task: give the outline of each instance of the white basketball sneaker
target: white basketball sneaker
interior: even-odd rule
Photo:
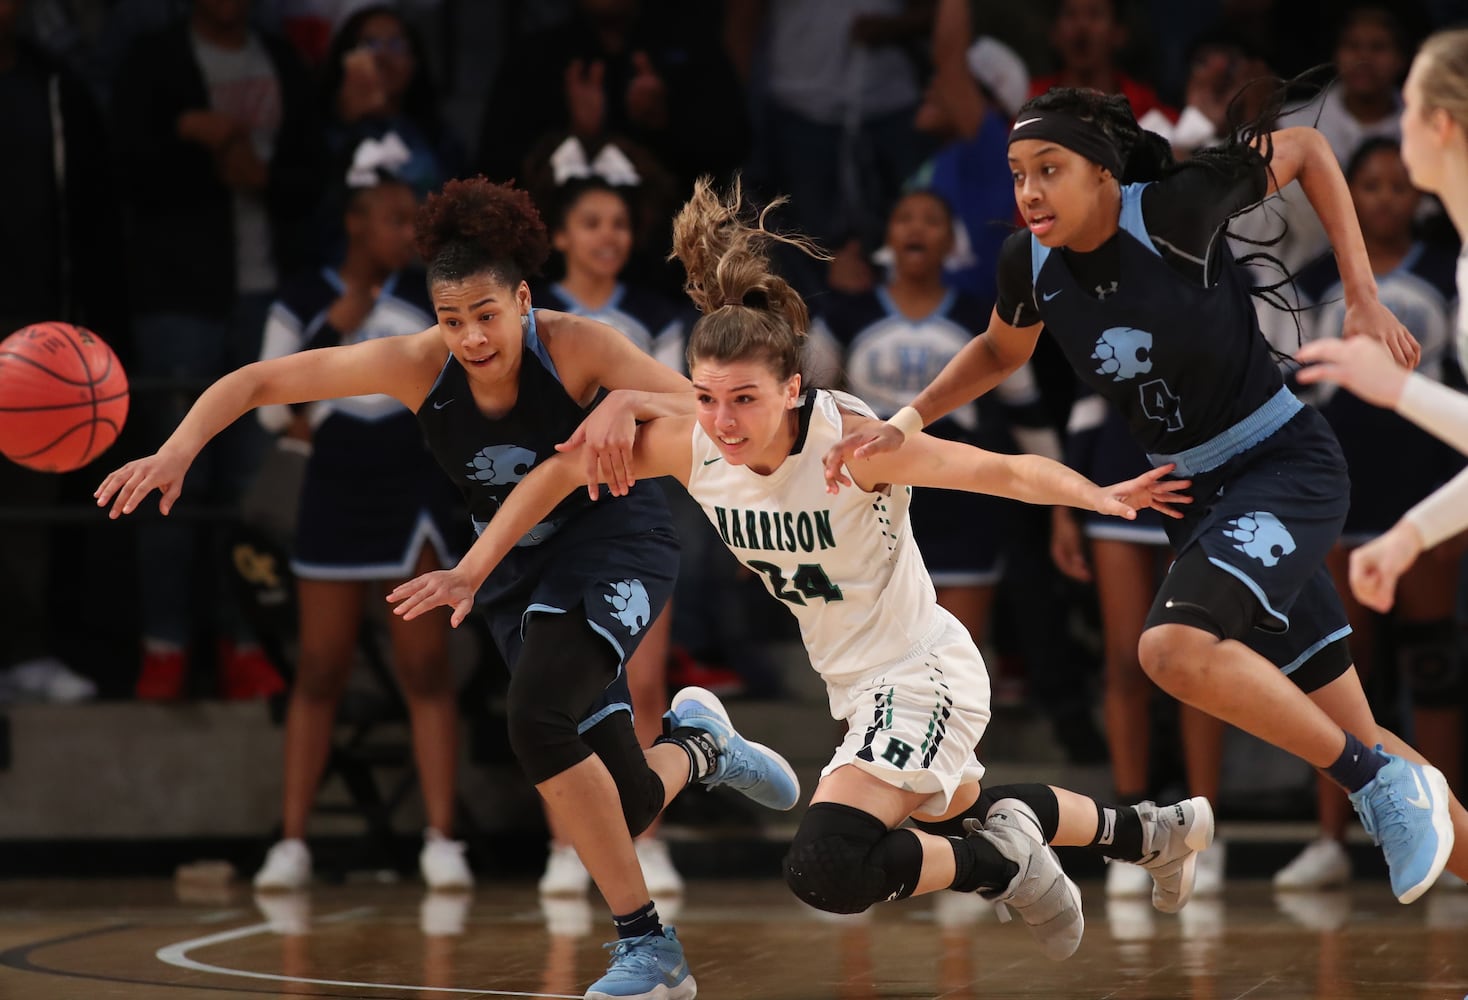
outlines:
[[[283,839],[271,847],[262,866],[253,880],[254,888],[266,892],[285,892],[297,890],[307,887],[311,881],[312,871],[311,856],[305,842],[299,839]]]
[[[552,842],[549,849],[546,868],[538,884],[539,894],[546,896],[582,896],[588,892],[591,880],[574,847],[569,844],[559,844]]]
[[[636,853],[649,894],[654,897],[681,895],[684,890],[684,881],[672,862],[666,841],[651,837],[633,840]]]
[[[1305,891],[1343,885],[1350,881],[1352,873],[1350,858],[1343,845],[1333,838],[1324,837],[1311,842],[1292,860],[1273,876],[1274,889],[1288,891]]]
[[[433,828],[425,829],[424,844],[419,857],[421,875],[429,888],[436,891],[466,891],[473,888],[474,878],[464,856],[465,846],[464,842],[452,840]]]
[[[1108,899],[1124,899],[1145,897],[1150,895],[1153,885],[1153,880],[1149,871],[1134,864],[1110,859],[1106,867],[1105,894]]]

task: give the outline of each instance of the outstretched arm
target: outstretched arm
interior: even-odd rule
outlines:
[[[1187,480],[1160,481],[1174,466],[1161,466],[1125,483],[1102,487],[1059,462],[1036,455],[1010,455],[991,452],[962,443],[916,434],[899,450],[852,461],[848,469],[865,490],[884,482],[989,494],[1041,505],[1064,505],[1134,520],[1136,510],[1149,507],[1175,518],[1183,516],[1173,505],[1191,503],[1191,498],[1180,492],[1192,484]],[[846,423],[871,422],[869,418],[850,416]]]
[[[451,625],[457,627],[471,611],[475,594],[490,574],[525,534],[545,520],[560,502],[584,482],[581,449],[555,455],[535,467],[514,488],[463,558],[451,569],[433,571],[397,586],[386,599],[396,605],[393,612],[408,621],[440,606],[452,607]],[[686,483],[691,457],[691,419],[662,418],[640,426],[629,467],[639,477],[673,476]]]
[[[886,423],[871,421],[848,433],[824,457],[827,492],[835,493],[840,485],[852,485],[840,469],[848,460],[865,458],[880,453],[890,453],[901,447],[907,436],[992,389],[1030,359],[1042,328],[1040,324],[1021,328],[1015,327],[1001,319],[997,311],[992,313],[989,325],[985,332],[965,345],[903,411]],[[912,426],[902,427],[904,419]]]
[[[357,344],[303,352],[250,364],[224,376],[204,391],[175,430],[154,455],[132,461],[107,476],[94,494],[100,508],[116,497],[109,518],[132,512],[153,489],[161,491],[160,510],[166,516],[180,493],[185,473],[200,450],[215,436],[248,411],[264,405],[298,403],[377,393],[389,394],[414,410],[428,393],[445,351],[436,327],[418,334],[374,339]]]
[[[1400,365],[1415,367],[1420,360],[1420,345],[1395,316],[1380,303],[1376,281],[1370,265],[1352,198],[1336,157],[1325,137],[1313,127],[1291,127],[1259,137],[1255,144],[1259,149],[1272,145],[1270,194],[1297,179],[1329,238],[1339,267],[1346,310],[1342,336],[1367,335],[1385,344]]]

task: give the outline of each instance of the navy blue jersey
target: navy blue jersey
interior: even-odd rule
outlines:
[[[562,283],[556,282],[534,293],[535,300],[547,302],[551,308],[600,321],[617,329],[645,353],[676,370],[684,369],[683,354],[687,331],[684,312],[655,292],[619,283],[609,301],[600,308],[592,309],[573,297]]]
[[[913,400],[969,341],[986,329],[992,310],[974,297],[952,289],[930,315],[913,320],[902,313],[884,286],[860,295],[833,294],[825,299],[812,335],[828,334],[844,353],[845,387],[872,407],[878,417],[886,419]],[[1008,426],[1045,427],[1045,415],[1032,377],[1025,371],[1001,384],[994,394],[986,394],[934,422],[925,430],[935,436],[972,443],[993,450],[1014,451]]]
[[[1255,317],[1248,269],[1236,266],[1223,233],[1229,218],[1259,202],[1267,192],[1268,174],[1262,157],[1246,152],[1245,169],[1229,172],[1204,163],[1187,163],[1157,183],[1124,185],[1116,235],[1092,252],[1050,251],[1023,230],[1006,240],[1000,259],[998,312],[1015,327],[1043,322],[1083,381],[1123,413],[1134,437],[1150,453],[1180,453],[1236,425],[1277,394],[1283,382]]]
[[[1027,297],[1083,382],[1121,411],[1138,443],[1151,453],[1177,453],[1208,441],[1255,412],[1278,392],[1284,382],[1254,313],[1247,271],[1234,265],[1225,239],[1214,241],[1220,265],[1213,269],[1214,284],[1200,284],[1165,260],[1149,234],[1143,211],[1143,195],[1149,185],[1124,186],[1119,230],[1108,243],[1114,243],[1118,277],[1100,291],[1081,285],[1069,261],[1075,254],[1051,251],[1027,234],[1006,244],[1006,254],[1020,252],[1028,255],[1031,275]]]
[[[498,419],[485,416],[475,403],[465,371],[452,354],[416,415],[437,461],[461,491],[478,533],[483,531],[512,489],[535,465],[555,455],[555,445],[569,438],[601,396],[586,408],[570,397],[561,383],[550,354],[538,336],[533,316],[524,337],[517,402]],[[645,527],[668,523],[667,509],[655,484],[639,484],[624,498],[605,493],[594,505],[582,488],[560,502],[545,522],[533,529],[518,543],[521,547],[539,545],[571,520],[594,516],[610,534],[630,533]]]

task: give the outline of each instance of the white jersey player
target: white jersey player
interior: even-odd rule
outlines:
[[[1129,518],[1142,506],[1173,513],[1186,481],[1160,482],[1168,465],[1106,489],[1049,458],[999,454],[914,432],[906,448],[848,464],[848,489],[828,493],[821,460],[831,443],[875,420],[867,406],[844,394],[801,390],[800,359],[808,315],[800,298],[770,270],[759,243],[774,236],[740,219],[737,188],[727,201],[701,183],[675,224],[675,249],[689,271],[689,291],[704,315],[693,328],[688,349],[694,399],[668,399],[668,414],[637,427],[633,447],[604,446],[590,462],[618,492],[643,477],[672,476],[699,502],[732,552],[797,616],[811,661],[827,682],[833,715],[848,721],[848,735],[825,770],[784,862],[785,880],[800,899],[827,912],[861,912],[876,902],[940,890],[978,892],[1019,912],[1051,958],[1065,958],[1079,946],[1083,926],[1079,896],[1046,844],[1086,846],[1120,862],[1149,858],[1157,907],[1175,912],[1190,895],[1197,855],[1213,838],[1212,810],[1202,797],[1168,806],[1106,808],[1077,793],[1039,784],[980,789],[975,749],[989,717],[988,679],[978,648],[956,619],[941,609],[911,534],[907,510],[913,485],[980,492],[1036,503],[1066,504]],[[412,580],[393,595],[401,615],[450,604],[457,622],[467,613],[480,580],[548,510],[585,481],[586,456],[565,452],[525,475],[460,566]],[[710,693],[688,688],[674,697],[667,719],[672,731],[722,709]],[[921,828],[898,828],[911,817]],[[586,430],[594,440],[606,427]]]

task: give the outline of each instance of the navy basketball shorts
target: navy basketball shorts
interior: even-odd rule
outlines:
[[[404,580],[414,575],[424,545],[432,546],[441,569],[455,564],[465,536],[454,490],[427,450],[414,414],[405,410],[380,420],[367,421],[342,414],[332,414],[317,428],[301,491],[291,565],[297,577],[314,580]]]
[[[1244,585],[1254,597],[1253,620],[1225,626],[1226,638],[1238,639],[1282,669],[1309,691],[1341,674],[1351,661],[1344,642],[1350,631],[1344,608],[1324,565],[1327,554],[1336,543],[1349,506],[1350,484],[1342,454],[1330,427],[1314,409],[1306,407],[1266,440],[1215,469],[1193,477],[1193,502],[1182,520],[1166,520],[1178,556],[1155,601],[1148,623],[1167,618],[1168,601],[1207,605],[1209,587],[1177,569],[1185,561],[1194,566],[1198,549],[1211,567]],[[1328,659],[1333,675],[1320,680],[1317,673]]]
[[[914,488],[909,514],[914,537],[935,587],[962,587],[995,585],[1003,575],[1002,547],[1012,502],[1001,498],[952,490]]]
[[[1096,438],[1085,460],[1086,466],[1077,470],[1099,485],[1106,486],[1132,479],[1152,469],[1144,451],[1132,438],[1124,417],[1108,404],[1106,419],[1096,432]],[[1091,511],[1080,512],[1082,532],[1086,538],[1130,542],[1137,544],[1164,546],[1169,544],[1164,515],[1150,508],[1138,511],[1136,520],[1128,520]]]
[[[525,628],[532,615],[582,614],[592,630],[604,638],[617,656],[618,670],[600,699],[590,706],[577,730],[583,733],[615,711],[632,711],[625,666],[671,597],[678,570],[680,545],[670,526],[663,525],[607,536],[578,530],[577,519],[540,545],[515,549],[495,571],[480,592],[479,609],[487,621],[494,640],[511,672],[519,668]]]

